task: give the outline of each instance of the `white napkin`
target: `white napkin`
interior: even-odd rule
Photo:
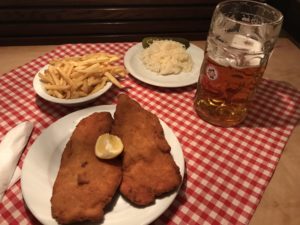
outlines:
[[[33,122],[22,122],[7,133],[0,144],[0,203],[6,190],[12,185],[19,179],[21,173],[19,168],[16,169],[19,159],[23,150],[27,143],[33,128]]]

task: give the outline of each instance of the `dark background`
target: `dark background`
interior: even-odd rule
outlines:
[[[9,0],[11,1],[0,0],[0,45],[30,45],[53,44],[71,43],[80,42],[106,42],[129,41],[139,41],[146,36],[177,36],[184,37],[190,40],[205,40],[213,11],[216,5],[221,0]],[[300,12],[300,3],[296,0],[272,0],[267,2],[282,11],[285,17],[283,35],[288,36],[295,41],[300,40],[299,30]]]

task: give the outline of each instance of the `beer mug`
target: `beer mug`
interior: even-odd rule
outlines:
[[[194,104],[195,109],[198,115],[206,121],[212,124],[224,127],[234,126],[241,123],[245,119],[256,88],[260,81],[266,68],[268,60],[280,32],[283,19],[282,13],[268,4],[253,1],[233,0],[220,2],[216,7],[213,15],[207,39],[204,58],[199,78]]]

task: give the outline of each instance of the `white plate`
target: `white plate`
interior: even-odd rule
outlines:
[[[76,106],[89,103],[90,102],[94,100],[109,90],[112,85],[112,83],[111,82],[107,82],[105,86],[100,90],[97,92],[87,96],[79,98],[73,99],[60,99],[52,96],[48,94],[43,86],[38,75],[41,72],[45,71],[48,67],[48,65],[46,65],[36,74],[33,80],[33,86],[36,93],[42,98],[48,101],[55,103],[62,104],[68,106]]]
[[[124,59],[124,63],[126,68],[132,76],[139,80],[152,85],[162,87],[180,87],[187,86],[193,84],[197,82],[199,76],[204,54],[203,50],[196,46],[191,44],[187,51],[191,56],[193,61],[193,67],[191,72],[182,72],[176,75],[160,75],[149,70],[144,66],[142,62],[139,58],[139,56],[143,49],[142,43],[138,43],[130,48],[126,53]]]
[[[25,201],[29,209],[42,224],[51,225],[58,225],[51,215],[51,206],[50,199],[52,195],[52,189],[60,165],[61,155],[68,140],[77,124],[80,120],[94,112],[109,111],[112,115],[115,110],[115,105],[105,105],[87,108],[70,114],[60,119],[45,129],[32,145],[24,161],[22,170],[21,183],[22,193]],[[147,207],[141,208],[134,207],[118,195],[116,203],[112,209],[105,214],[103,224],[108,225],[115,225],[124,224],[137,225],[150,223],[166,210],[176,197],[178,190],[163,198],[156,200],[155,204]],[[165,136],[171,147],[171,153],[177,165],[179,166],[182,177],[184,176],[184,158],[180,144],[173,132],[164,122],[160,121],[164,130]]]

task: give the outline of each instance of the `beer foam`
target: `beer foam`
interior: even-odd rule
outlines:
[[[234,34],[231,41],[230,46],[237,49],[246,50],[250,53],[255,53],[262,52],[262,44],[258,41],[246,36],[239,34]]]
[[[255,67],[260,65],[262,60],[264,56],[262,43],[252,38],[239,34],[227,34],[227,37],[223,37],[223,39],[229,40],[229,43],[225,44],[212,39],[208,41],[210,41],[210,45],[213,45],[212,49],[214,50],[208,52],[210,59],[211,57],[214,61],[223,66],[228,66],[236,68]]]

